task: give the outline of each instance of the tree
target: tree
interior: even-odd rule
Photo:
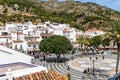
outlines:
[[[83,43],[85,46],[85,52],[86,50],[88,54],[88,48],[90,45],[90,38],[86,37],[85,37],[83,41]]]
[[[82,50],[84,37],[82,36],[81,36],[78,38],[77,39],[76,43],[80,45],[78,46],[81,47],[81,51]]]
[[[109,38],[109,40],[113,40],[117,45],[117,55],[116,68],[116,75],[118,72],[119,65],[120,51],[120,22],[116,21],[113,21],[112,25],[108,31],[105,35],[106,38]]]
[[[94,47],[93,48],[97,51],[95,52],[99,53],[98,50],[98,48],[102,41],[101,42],[102,38],[99,34],[98,36],[95,36],[90,39],[90,45]]]
[[[105,46],[109,46],[110,42],[109,38],[105,38],[102,36],[101,44],[104,48],[105,51]]]
[[[42,52],[47,53],[52,53],[56,55],[57,57],[58,62],[60,59],[61,52],[62,54],[66,54],[67,52],[72,50],[72,46],[70,42],[66,37],[57,35],[53,35],[55,36],[52,36],[48,38],[42,40],[39,45],[39,48]]]
[[[91,41],[91,45],[97,47],[101,44],[101,36],[96,36],[92,37],[90,41]]]

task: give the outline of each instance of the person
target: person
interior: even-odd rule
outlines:
[[[82,76],[82,80],[85,80],[85,77]]]
[[[90,62],[92,58],[90,56]]]
[[[103,55],[103,59],[104,61],[104,57]]]
[[[87,73],[87,70],[84,70],[83,73]]]
[[[96,57],[96,62],[98,58],[99,57]]]
[[[89,73],[90,71],[88,66],[87,72]]]
[[[34,58],[32,58],[31,61],[32,64],[34,64]]]
[[[72,57],[72,62],[73,60],[73,55]]]
[[[69,65],[67,69],[70,70],[70,69]]]

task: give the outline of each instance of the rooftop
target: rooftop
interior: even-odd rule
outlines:
[[[47,72],[43,70],[43,71],[36,72],[32,74],[26,75],[19,77],[14,77],[13,80],[67,80],[69,79],[65,76],[63,76],[63,75],[52,70],[48,70],[48,72]]]
[[[25,69],[29,68],[36,67],[35,65],[23,63],[21,62],[18,62],[14,63],[4,64],[0,65],[0,75],[3,75],[5,72],[18,70]]]

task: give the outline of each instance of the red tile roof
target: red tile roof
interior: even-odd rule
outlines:
[[[23,43],[23,40],[13,40],[14,43]]]
[[[63,76],[63,75],[52,70],[48,70],[48,73],[44,71],[36,72],[32,74],[22,76],[13,78],[13,80],[68,80],[67,76]]]

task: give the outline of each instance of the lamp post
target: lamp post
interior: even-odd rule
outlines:
[[[90,61],[92,61],[92,74],[94,77],[95,73],[95,61],[97,61],[98,57],[94,58],[94,55],[92,59],[90,56]]]
[[[95,60],[93,58],[93,77],[94,75],[94,66]]]

